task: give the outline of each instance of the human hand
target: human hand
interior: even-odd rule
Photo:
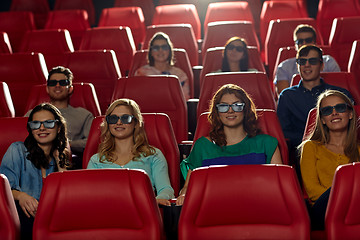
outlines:
[[[181,196],[180,194],[176,201],[176,205],[178,206],[183,205],[185,197],[185,194],[181,194]]]
[[[156,199],[157,203],[161,205],[170,206],[171,206],[171,204],[169,200],[163,199]]]
[[[38,202],[36,199],[29,195],[23,192],[18,196],[18,198],[20,207],[21,207],[27,217],[30,218],[30,215],[34,217],[35,217],[38,206]]]

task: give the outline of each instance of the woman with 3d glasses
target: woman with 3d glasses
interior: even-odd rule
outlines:
[[[238,37],[232,37],[226,42],[224,51],[223,52],[222,67],[220,72],[229,72],[252,71],[258,71],[255,69],[249,69],[248,67],[249,63],[249,59],[246,40],[242,38]]]
[[[356,114],[351,101],[348,97],[341,92],[334,90],[327,90],[319,96],[316,107],[318,111],[316,117],[316,124],[309,137],[309,140],[304,141],[299,147],[301,150],[301,156],[300,165],[302,178],[304,186],[310,201],[310,216],[313,230],[319,230],[324,229],[324,222],[326,209],[335,171],[338,166],[352,162],[358,162],[360,159],[359,151],[360,149],[357,140],[357,127]]]
[[[148,58],[148,65],[143,66],[135,71],[135,76],[163,75],[174,75],[178,77],[186,100],[190,99],[190,90],[189,81],[187,76],[183,70],[179,68],[174,66],[174,59],[173,46],[171,41],[168,35],[161,32],[159,32],[154,35],[150,41],[149,45]]]
[[[191,173],[195,168],[213,165],[227,165],[250,164],[282,164],[277,138],[268,135],[260,134],[260,130],[257,126],[257,118],[255,106],[252,100],[244,90],[238,86],[233,84],[228,84],[223,86],[216,92],[211,101],[210,106],[210,112],[208,118],[210,125],[210,132],[208,137],[201,137],[195,143],[189,156],[180,165],[181,171],[186,180],[183,188],[180,192],[177,202],[178,206],[183,203]]]
[[[101,126],[101,142],[99,146],[98,153],[92,156],[86,168],[90,169],[118,168],[143,169],[149,176],[153,187],[157,194],[156,198],[158,203],[164,205],[171,205],[169,199],[174,198],[174,191],[170,184],[166,159],[160,150],[150,145],[149,145],[145,131],[143,119],[138,105],[135,101],[128,99],[118,99],[111,104],[107,110],[105,119]]]
[[[8,179],[11,187],[13,196],[17,206],[21,225],[21,232],[22,238],[27,239],[31,238],[32,230],[32,226],[36,213],[43,184],[49,174],[58,171],[64,171],[70,165],[68,160],[69,154],[67,149],[66,122],[57,108],[50,104],[46,103],[42,103],[34,108],[31,112],[27,124],[28,135],[24,142],[16,142],[11,144],[4,156],[1,163],[0,170]]]

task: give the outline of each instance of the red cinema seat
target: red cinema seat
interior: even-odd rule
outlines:
[[[328,240],[343,239],[360,239],[359,216],[359,206],[356,204],[360,199],[359,185],[360,163],[357,162],[337,167],[334,178],[326,213],[325,222],[325,227]]]
[[[190,88],[190,98],[193,98],[194,94],[194,76],[188,56],[185,50],[183,49],[173,49],[174,53],[175,64],[173,65],[183,70],[186,74],[188,76]],[[130,77],[134,76],[136,70],[145,65],[148,64],[147,60],[148,50],[138,50],[140,51],[136,51],[135,55],[134,55],[129,74]]]
[[[276,109],[276,104],[270,86],[266,73],[258,72],[225,72],[223,73],[209,73],[204,77],[200,91],[200,95],[197,110],[197,116],[200,116],[200,114],[209,110],[209,102],[212,98],[216,91],[222,86],[230,83],[235,84],[243,88],[251,97],[255,104],[257,109]]]
[[[333,21],[335,18],[340,17],[359,16],[359,11],[356,6],[356,1],[352,0],[319,0],[318,11],[316,19],[319,30],[324,40],[324,44],[329,44],[329,38],[332,27]]]
[[[234,2],[228,1],[230,2],[214,2],[209,4],[207,10],[204,22],[204,37],[207,33],[208,24],[211,22],[224,21],[249,21],[254,23],[254,19],[248,3],[249,2],[243,1],[232,1]]]
[[[16,116],[23,116],[25,113],[25,108],[24,99],[27,99],[29,95],[29,90],[33,85],[40,84],[45,84],[48,73],[43,55],[39,53],[17,53],[11,54],[1,55],[0,60],[0,73],[2,80],[8,84],[13,102]]]
[[[342,71],[347,71],[349,58],[354,40],[360,40],[360,29],[353,27],[360,25],[360,16],[355,17],[347,17],[335,18],[333,21],[332,29],[329,40],[329,44],[332,49],[337,52],[337,61]]]
[[[297,26],[301,24],[307,24],[313,26],[316,30],[316,21],[310,18],[306,18],[300,19],[299,17],[295,19],[279,19],[270,21],[268,31],[266,37],[264,48],[265,58],[265,65],[267,65],[269,70],[269,76],[273,76],[273,73],[278,52],[279,48],[282,47],[294,46],[293,33]],[[317,34],[317,38],[316,40],[317,44],[322,45],[322,39],[320,35],[321,34]]]
[[[360,85],[355,78],[355,77],[352,73],[346,72],[323,72],[320,74],[326,83],[343,88],[349,91],[351,94],[355,103],[356,104],[360,104]],[[298,73],[296,76],[295,74],[292,80],[291,85],[292,86],[297,85],[301,79]]]
[[[224,47],[217,47],[213,48],[209,48],[207,51],[203,60],[203,67],[200,76],[200,87],[206,74],[213,72],[219,71],[220,70],[222,66],[222,62]],[[257,69],[258,71],[262,72],[266,72],[264,65],[261,60],[261,58],[258,50],[256,47],[248,46],[247,49],[248,49],[249,61],[249,68]]]
[[[0,12],[0,31],[7,33],[10,41],[13,52],[17,52],[19,49],[23,38],[26,32],[34,30],[36,28],[35,26],[34,17],[32,12],[18,11],[10,11],[6,12]]]
[[[46,24],[44,28],[47,29],[67,29],[70,33],[72,39],[73,45],[75,50],[78,50],[82,39],[86,31],[90,26],[88,19],[88,13],[84,10],[58,10],[54,11],[49,11],[48,18]]]
[[[234,239],[234,235],[238,239],[310,239],[310,222],[295,171],[292,167],[281,165],[268,165],[247,165],[213,166],[196,169],[192,172],[179,222],[179,240],[192,239]]]
[[[15,117],[15,111],[12,100],[10,92],[8,86],[5,82],[0,82],[0,117]]]
[[[169,24],[165,25],[156,25],[148,26],[146,30],[146,37],[144,42],[143,49],[149,49],[149,43],[152,37],[158,32],[162,32],[166,33],[169,37],[172,43],[174,48],[180,48],[185,49],[188,55],[192,67],[193,66],[197,66],[199,62],[198,51],[198,45],[194,33],[190,24]]]
[[[130,28],[135,42],[136,49],[140,49],[143,44],[145,38],[146,32],[145,20],[144,17],[143,12],[140,7],[121,7],[115,8],[107,8],[103,9],[100,18],[98,25],[100,27],[108,27],[112,26],[113,27],[126,26]]]
[[[260,18],[260,38],[262,43],[265,44],[265,42],[268,31],[269,24],[271,20],[281,19],[304,18],[308,18],[307,10],[305,6],[302,1],[279,1],[275,0],[273,1],[265,1],[263,4],[261,13]],[[292,39],[292,31],[288,32],[284,30],[283,33],[289,35]]]
[[[14,142],[19,141],[24,141],[28,135],[27,126],[27,117],[1,117],[0,120],[0,130],[1,134],[0,143],[0,163],[1,163],[3,156],[7,150],[10,145]]]
[[[96,28],[88,29],[85,34],[80,45],[79,50],[105,50],[103,49],[112,50],[115,52],[122,76],[126,76],[130,68],[131,61],[136,49],[133,37],[131,31],[129,27],[98,27]]]
[[[176,4],[174,5],[164,5],[156,7],[152,22],[152,25],[173,24],[189,24],[191,25],[197,40],[201,39],[201,25],[198,13],[194,4]]]
[[[4,174],[0,174],[0,216],[1,214],[0,223],[0,238],[3,240],[20,240],[20,223],[18,215],[13,196],[11,190],[9,182],[7,178]]]
[[[170,75],[159,75],[155,76],[138,76],[125,78],[121,78],[117,83],[114,89],[114,93],[112,97],[112,101],[121,98],[127,98],[132,99],[137,102],[140,108],[143,113],[164,113],[168,115],[171,121],[175,134],[178,143],[188,140],[188,130],[187,107],[184,95],[182,91],[180,83],[177,77]]]
[[[357,82],[360,82],[360,44],[360,40],[358,40],[353,42],[352,48],[349,61],[348,70],[348,71],[353,73],[355,77]]]
[[[90,24],[93,25],[95,24],[95,10],[94,5],[92,0],[55,0],[54,10],[69,10],[73,9],[78,10],[84,10],[87,12],[89,19]]]
[[[65,53],[65,61],[63,65],[69,68],[73,72],[74,76],[73,83],[78,83],[85,82],[93,84],[97,93],[101,111],[104,113],[111,102],[111,99],[115,85],[117,81],[121,76],[114,51],[110,50],[91,50],[85,51],[78,51]]]
[[[65,240],[76,239],[80,240],[91,239],[119,239],[119,237],[126,239],[163,239],[163,232],[162,221],[159,209],[156,202],[155,195],[148,176],[145,172],[140,170],[120,169],[94,169],[90,170],[78,170],[52,173],[47,177],[40,197],[39,204],[33,230],[33,239],[42,240],[50,240],[61,239]]]
[[[44,27],[47,17],[48,12],[50,11],[49,2],[46,0],[30,0],[32,1],[26,0],[12,0],[11,2],[10,11],[28,11],[33,13],[36,26],[37,29],[40,29]]]
[[[275,110],[265,109],[258,109],[256,110],[258,117],[258,124],[261,129],[263,134],[267,134],[277,138],[281,155],[282,160],[284,164],[289,164],[289,159],[288,150],[285,138],[283,134],[281,126]],[[203,136],[209,136],[210,129],[210,125],[208,121],[208,116],[209,112],[204,112],[198,118],[196,130],[194,136],[193,143],[199,138]]]
[[[114,7],[133,7],[133,6],[137,7],[141,7],[142,10],[145,18],[145,25],[147,26],[151,25],[153,16],[155,11],[154,1],[152,0],[115,0],[114,3]]]
[[[158,113],[143,114],[145,131],[146,131],[149,143],[162,151],[167,161],[169,170],[169,175],[170,181],[176,195],[180,190],[180,179],[179,158],[180,160],[179,150],[175,138],[174,132],[170,121],[168,116],[164,114]],[[100,142],[100,125],[104,119],[104,115],[100,117],[97,117],[93,120],[89,135],[84,152],[83,157],[83,168],[86,168],[90,159],[92,155],[96,154],[98,150],[98,146]]]
[[[89,83],[73,83],[74,89],[73,93],[71,96],[69,104],[74,107],[81,107],[86,109],[91,112],[95,116],[101,115],[100,107],[98,101],[97,95],[93,84]],[[26,106],[26,112],[32,109],[37,105],[44,102],[49,102],[50,100],[49,96],[46,90],[46,84],[41,85],[34,85],[31,90]]]
[[[9,54],[13,53],[12,50],[12,49],[8,35],[6,32],[0,32],[0,54],[5,53],[5,54]]]

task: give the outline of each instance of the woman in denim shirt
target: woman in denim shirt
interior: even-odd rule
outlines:
[[[46,102],[35,107],[30,114],[27,124],[28,135],[24,142],[16,142],[11,144],[4,156],[0,168],[0,173],[5,174],[9,181],[17,208],[21,225],[21,233],[22,239],[31,239],[33,222],[35,217],[42,188],[43,182],[50,173],[58,171],[64,171],[68,165],[68,156],[66,148],[67,144],[66,129],[66,122],[57,108]]]

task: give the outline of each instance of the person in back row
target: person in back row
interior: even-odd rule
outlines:
[[[238,37],[232,37],[226,42],[224,51],[223,52],[222,67],[220,71],[223,72],[230,72],[251,71],[258,71],[255,69],[249,69],[249,58],[247,46],[245,39]]]
[[[174,66],[174,55],[172,42],[167,34],[159,32],[154,35],[150,41],[149,45],[148,60],[148,65],[143,66],[135,71],[135,76],[163,75],[174,75],[178,77],[186,100],[190,99],[190,88],[189,81],[188,77],[184,71],[179,68]]]
[[[80,107],[74,108],[69,103],[71,95],[73,94],[74,88],[72,84],[73,78],[73,74],[69,69],[62,66],[58,66],[51,69],[48,75],[47,86],[46,90],[50,98],[50,102],[59,109],[62,115],[66,119],[67,125],[67,132],[71,148],[72,153],[74,154],[73,161],[73,168],[81,168],[82,154],[84,150],[91,126],[94,117],[92,113],[85,109]],[[29,116],[30,110],[29,112],[24,116]]]
[[[180,165],[181,172],[186,180],[177,200],[177,205],[182,205],[185,197],[191,173],[195,168],[213,165],[227,165],[250,164],[282,164],[280,152],[277,139],[271,136],[264,134],[260,134],[260,130],[257,125],[257,118],[255,106],[252,100],[246,92],[238,86],[233,84],[226,84],[219,89],[212,98],[210,105],[210,112],[208,119],[211,126],[210,132],[208,137],[201,137],[195,143],[188,158],[182,161]]]
[[[296,58],[291,58],[284,61],[279,64],[276,70],[274,79],[274,83],[276,87],[277,94],[280,94],[282,90],[290,86],[291,81],[294,74],[299,74],[298,69],[296,63]],[[297,26],[293,33],[293,37],[295,44],[295,49],[298,51],[303,45],[316,44],[316,33],[315,29],[311,26],[306,24],[302,24]],[[322,56],[323,67],[322,72],[340,72],[340,68],[335,59],[327,54]]]

